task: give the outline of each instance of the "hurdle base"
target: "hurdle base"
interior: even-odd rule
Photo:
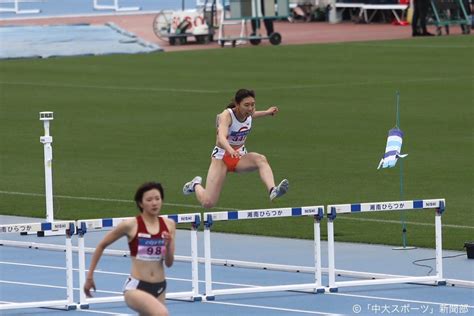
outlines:
[[[204,300],[203,299],[201,296],[197,296],[195,297],[194,298],[193,296],[192,301],[196,302],[200,302]]]
[[[72,310],[77,310],[77,305],[68,305],[67,307],[66,305],[66,310],[69,310],[67,311]]]
[[[207,301],[214,301],[215,300],[215,296],[211,295],[213,296],[204,296],[204,300]]]
[[[63,230],[59,230],[57,231],[38,231],[37,233],[37,237],[43,237],[58,236],[65,235],[65,231]]]
[[[332,293],[337,293],[338,292],[338,288],[329,288],[329,292]]]
[[[80,304],[79,307],[79,309],[89,309],[90,307],[90,305],[88,304]]]
[[[417,249],[417,247],[411,246],[404,246],[400,247],[395,247],[391,249],[393,250],[412,250]]]
[[[457,279],[445,279],[446,285],[455,286],[465,287],[470,288],[474,288],[474,281],[461,280]]]
[[[27,232],[20,232],[20,235],[23,236],[32,235],[37,235],[35,236],[40,237],[59,236],[64,236],[65,234],[65,230],[60,230],[56,231],[45,231]]]
[[[320,294],[325,293],[325,289],[323,288],[318,288],[315,293],[318,294]]]
[[[446,286],[447,285],[447,281],[445,280],[441,280],[443,281],[438,281],[436,284],[436,285],[441,286]]]

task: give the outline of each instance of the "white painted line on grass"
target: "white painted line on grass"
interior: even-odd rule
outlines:
[[[150,92],[194,93],[199,94],[219,94],[233,92],[235,91],[225,89],[219,90],[197,89],[183,89],[160,87],[143,87],[121,86],[112,86],[90,85],[74,84],[52,83],[28,82],[10,82],[0,81],[0,85],[29,86],[58,88],[91,89],[108,90]],[[413,83],[434,82],[457,81],[461,81],[470,80],[474,78],[473,76],[464,76],[460,77],[441,77],[413,78],[409,79],[405,78],[401,78],[397,80],[357,81],[348,82],[320,83],[301,85],[290,85],[266,87],[259,87],[258,90],[275,91],[284,90],[307,89],[334,87],[359,86],[370,86],[384,84],[402,84]]]
[[[70,196],[62,195],[54,195],[54,198],[70,199],[77,200],[101,201],[106,202],[132,203],[136,203],[131,200],[106,198],[92,197]],[[339,219],[346,220],[352,220],[366,222],[375,222],[393,224],[400,224],[400,221],[393,220],[375,219],[362,218],[338,217]],[[36,196],[40,197],[44,197],[44,194],[34,193],[21,192],[9,191],[0,191],[0,194],[11,195]],[[192,208],[203,209],[201,206],[197,205],[190,204],[168,203],[163,203],[163,205]],[[473,226],[458,225],[450,224],[443,224],[443,228],[468,229],[474,229]],[[431,223],[409,222],[405,222],[406,224],[418,226],[427,226],[434,227],[435,225]],[[229,207],[214,207],[213,210],[222,210],[227,211],[232,210],[239,211],[243,209],[240,209]]]
[[[44,87],[58,88],[89,89],[109,90],[130,91],[137,91],[141,92],[145,91],[152,92],[162,92],[185,93],[210,94],[217,94],[222,93],[216,90],[194,89],[184,89],[152,87],[143,87],[121,86],[113,86],[91,85],[74,84],[52,83],[28,82],[0,82],[0,84],[5,85],[27,86]]]
[[[133,200],[117,199],[108,198],[90,197],[73,196],[59,195],[54,195],[53,198],[70,199],[76,200],[99,201],[108,202],[131,203],[135,203]],[[0,194],[11,195],[35,196],[40,197],[44,197],[44,194],[34,193],[21,192],[7,191],[0,191]],[[163,205],[182,207],[194,208],[198,208],[202,209],[202,207],[198,205],[187,204],[169,203],[163,203]],[[231,208],[216,207],[213,209],[230,210]]]

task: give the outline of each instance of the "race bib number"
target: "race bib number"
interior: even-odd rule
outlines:
[[[217,159],[221,160],[223,159],[226,152],[225,150],[217,146],[215,146],[211,154],[211,157]],[[242,156],[248,153],[245,147],[246,146],[242,146],[236,150],[240,153],[241,157]]]
[[[162,260],[164,256],[166,251],[165,240],[163,239],[159,239],[139,238],[138,241],[137,259],[148,261],[157,261]]]

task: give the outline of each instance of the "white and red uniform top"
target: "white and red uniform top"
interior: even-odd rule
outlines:
[[[245,121],[241,122],[238,120],[231,108],[227,108],[231,116],[231,124],[228,132],[227,139],[230,145],[234,148],[238,148],[244,145],[248,134],[250,133],[252,124],[252,117],[250,116],[245,119]]]
[[[142,217],[140,215],[136,217],[138,227],[137,232],[134,238],[128,243],[130,251],[130,255],[135,258],[139,260],[150,261],[159,261],[163,260],[166,252],[165,240],[161,237],[164,232],[169,232],[165,222],[163,218],[159,217],[159,223],[160,229],[158,233],[153,235],[149,234],[145,224]]]

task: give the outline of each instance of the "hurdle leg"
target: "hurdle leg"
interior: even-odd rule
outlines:
[[[322,280],[321,254],[321,249],[320,226],[320,218],[316,216],[314,216],[314,245],[315,267],[315,283],[318,288],[315,289],[315,292],[319,293],[322,286],[321,280]],[[324,289],[321,291],[324,292]]]
[[[442,232],[441,215],[439,211],[437,211],[435,218],[435,228],[436,250],[436,274],[438,278],[438,280],[437,284],[442,285],[446,285],[446,283],[443,279],[443,272],[442,251]]]
[[[204,236],[204,244],[205,266],[205,292],[206,300],[214,300],[215,296],[214,298],[212,287],[212,271],[211,254],[210,229],[210,225],[207,223],[205,223]]]
[[[198,265],[198,251],[197,232],[197,228],[194,224],[192,227],[191,234],[191,254],[192,276],[192,299],[196,301],[196,300],[200,300],[199,291]]]
[[[329,291],[332,292],[337,292],[337,289],[335,279],[336,272],[335,269],[335,260],[334,237],[334,226],[333,219],[328,218],[327,230],[328,238],[328,263],[329,285]]]
[[[78,237],[78,257],[79,263],[78,261],[79,277],[79,286],[80,298],[79,305],[81,309],[88,309],[89,307],[88,303],[86,301],[86,297],[83,289],[85,284],[85,277],[86,273],[85,264],[85,249],[84,234],[81,232],[79,232]]]
[[[76,306],[74,304],[74,294],[73,279],[72,246],[72,242],[71,235],[75,232],[68,230],[70,231],[66,231],[66,239],[65,243],[66,249],[65,248],[66,262],[66,271],[67,293],[67,304],[66,309],[70,310],[72,309],[76,309]]]

